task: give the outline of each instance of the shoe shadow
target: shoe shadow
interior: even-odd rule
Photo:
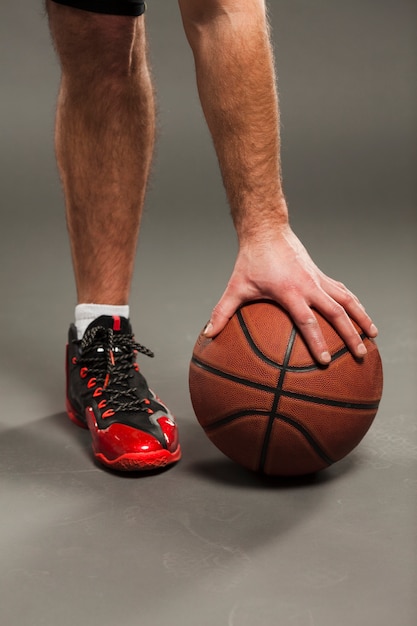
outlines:
[[[13,474],[38,474],[52,472],[61,472],[84,471],[91,468],[91,458],[89,434],[71,424],[66,414],[62,412],[16,427],[0,426],[0,472],[7,472]]]
[[[54,473],[75,473],[93,471],[99,471],[117,477],[128,479],[145,478],[162,474],[169,470],[172,466],[136,472],[132,471],[121,471],[113,470],[102,465],[95,459],[91,449],[91,436],[88,430],[76,426],[68,418],[65,412],[61,412],[14,428],[5,426],[0,424],[0,474],[4,473],[16,475],[28,474],[35,475]]]

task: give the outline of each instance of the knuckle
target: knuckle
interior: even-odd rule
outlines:
[[[343,291],[348,292],[348,290],[344,283],[336,280],[335,283],[337,287]]]
[[[306,316],[299,319],[297,323],[298,325],[299,326],[305,329],[310,329],[317,328],[318,326],[318,322],[314,314],[311,314]]]
[[[345,308],[340,304],[336,302],[333,302],[329,308],[327,314],[328,317],[333,320],[338,319],[339,319],[346,316]]]
[[[228,319],[232,316],[231,315],[228,311],[225,306],[222,302],[218,302],[212,311],[212,318],[217,319],[222,319],[220,320]]]
[[[345,304],[357,304],[359,301],[357,297],[351,292],[347,289],[345,289],[342,294],[341,297],[341,302]]]
[[[304,332],[310,333],[318,329],[319,325],[315,314],[310,310],[301,315],[296,316],[293,314],[294,320],[299,328]]]
[[[224,314],[222,305],[218,304],[213,308],[212,313],[212,317],[222,317],[226,316]]]

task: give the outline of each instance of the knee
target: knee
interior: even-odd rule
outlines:
[[[179,5],[184,26],[187,32],[194,30],[198,31],[202,30],[222,15],[228,15],[230,8],[230,1],[212,0],[208,3],[207,0],[178,0]]]
[[[181,12],[184,28],[189,41],[192,46],[200,44],[202,40],[215,36],[220,32],[225,30],[230,33],[237,32],[244,32],[252,25],[256,24],[257,28],[266,26],[266,15],[265,0],[209,0],[178,0]]]
[[[259,14],[266,15],[266,9],[265,0],[178,0],[182,16],[184,20],[199,26],[203,26],[218,18],[227,17],[229,20],[238,19],[246,15],[248,19],[252,19]]]
[[[68,78],[78,78],[82,80],[108,77],[113,80],[124,79],[130,76],[134,72],[140,70],[142,65],[146,64],[146,48],[144,22],[143,18],[97,14],[72,8],[48,1],[47,5],[51,32],[58,55],[63,73]]]

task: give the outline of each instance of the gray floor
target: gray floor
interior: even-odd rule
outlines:
[[[415,284],[416,251],[415,158],[415,4],[410,0],[334,2],[330,0],[270,2],[280,80],[285,183],[293,224],[321,268],[347,283],[360,296],[380,327],[379,344],[384,363],[386,392],[373,428],[356,451],[312,482],[267,483],[233,465],[208,442],[193,416],[187,389],[187,368],[194,340],[221,292],[233,264],[235,242],[211,145],[198,107],[191,58],[182,34],[176,3],[152,0],[149,21],[160,102],[160,143],[142,233],[132,303],[132,317],[139,340],[153,348],[158,358],[143,365],[150,382],[176,413],[181,426],[184,460],[170,471],[147,477],[118,476],[95,467],[89,453],[89,436],[72,425],[64,415],[63,358],[67,327],[73,316],[74,290],[59,187],[53,155],[53,113],[58,74],[40,3],[11,3],[2,13],[0,36],[2,219],[1,223],[0,478],[0,624],[17,626],[120,625],[243,626],[412,626],[417,623],[416,493],[417,475]]]

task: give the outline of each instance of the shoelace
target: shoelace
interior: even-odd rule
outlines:
[[[94,397],[99,398],[105,390],[107,399],[98,402],[103,418],[112,416],[118,411],[133,411],[144,410],[150,413],[154,412],[146,406],[150,404],[149,399],[145,398],[141,399],[137,397],[137,387],[132,386],[130,381],[132,377],[131,368],[140,371],[134,357],[138,352],[153,358],[153,352],[144,346],[134,341],[133,335],[117,333],[117,337],[112,329],[97,326],[86,331],[80,343],[80,357],[77,362],[81,366],[80,373],[81,377],[87,379],[87,388],[92,392]],[[103,361],[105,357],[106,369],[103,368]]]

